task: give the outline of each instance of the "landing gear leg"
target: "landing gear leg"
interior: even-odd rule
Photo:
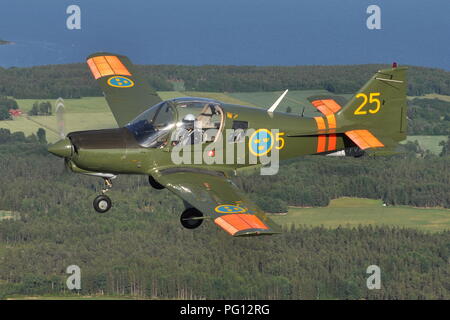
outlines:
[[[111,200],[105,193],[109,191],[112,187],[112,182],[110,178],[104,178],[105,185],[105,189],[102,189],[102,194],[97,196],[94,200],[93,202],[93,206],[96,211],[100,213],[104,213],[108,211],[109,211],[112,206],[112,202]]]

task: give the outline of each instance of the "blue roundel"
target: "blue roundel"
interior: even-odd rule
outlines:
[[[126,88],[134,86],[134,82],[130,79],[126,77],[122,76],[116,76],[109,78],[107,82],[108,84],[109,85],[115,87]]]
[[[230,214],[237,213],[241,213],[246,211],[246,209],[238,206],[232,205],[220,205],[215,208],[215,211],[219,213]]]
[[[274,144],[274,139],[272,134],[269,130],[265,129],[259,129],[252,134],[249,140],[249,148],[251,153],[256,156],[261,156],[267,154],[272,148]]]

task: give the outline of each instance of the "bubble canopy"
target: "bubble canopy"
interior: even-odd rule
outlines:
[[[216,110],[221,110],[219,101],[209,99],[187,98],[175,98],[177,99],[168,100],[161,102],[149,108],[125,126],[134,136],[137,141],[142,147],[151,148],[163,147],[170,138],[170,132],[183,125],[182,119],[189,115],[193,115],[198,120],[203,119],[206,110],[211,110],[211,117],[217,113]],[[220,112],[221,117],[223,118],[223,113]]]

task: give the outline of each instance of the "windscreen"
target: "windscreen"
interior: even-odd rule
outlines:
[[[176,111],[171,105],[171,101],[164,101],[148,109],[127,125],[125,127],[132,132],[138,143],[143,147],[156,148],[164,146],[167,142],[169,133],[175,125],[176,117]]]

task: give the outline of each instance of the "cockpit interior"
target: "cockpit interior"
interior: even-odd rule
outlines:
[[[219,101],[208,99],[178,98],[161,102],[151,107],[125,126],[133,134],[137,141],[142,147],[151,148],[162,148],[168,145],[174,146],[180,144],[184,145],[211,142],[215,142],[219,137],[219,133],[223,130],[225,119],[223,110]]]

